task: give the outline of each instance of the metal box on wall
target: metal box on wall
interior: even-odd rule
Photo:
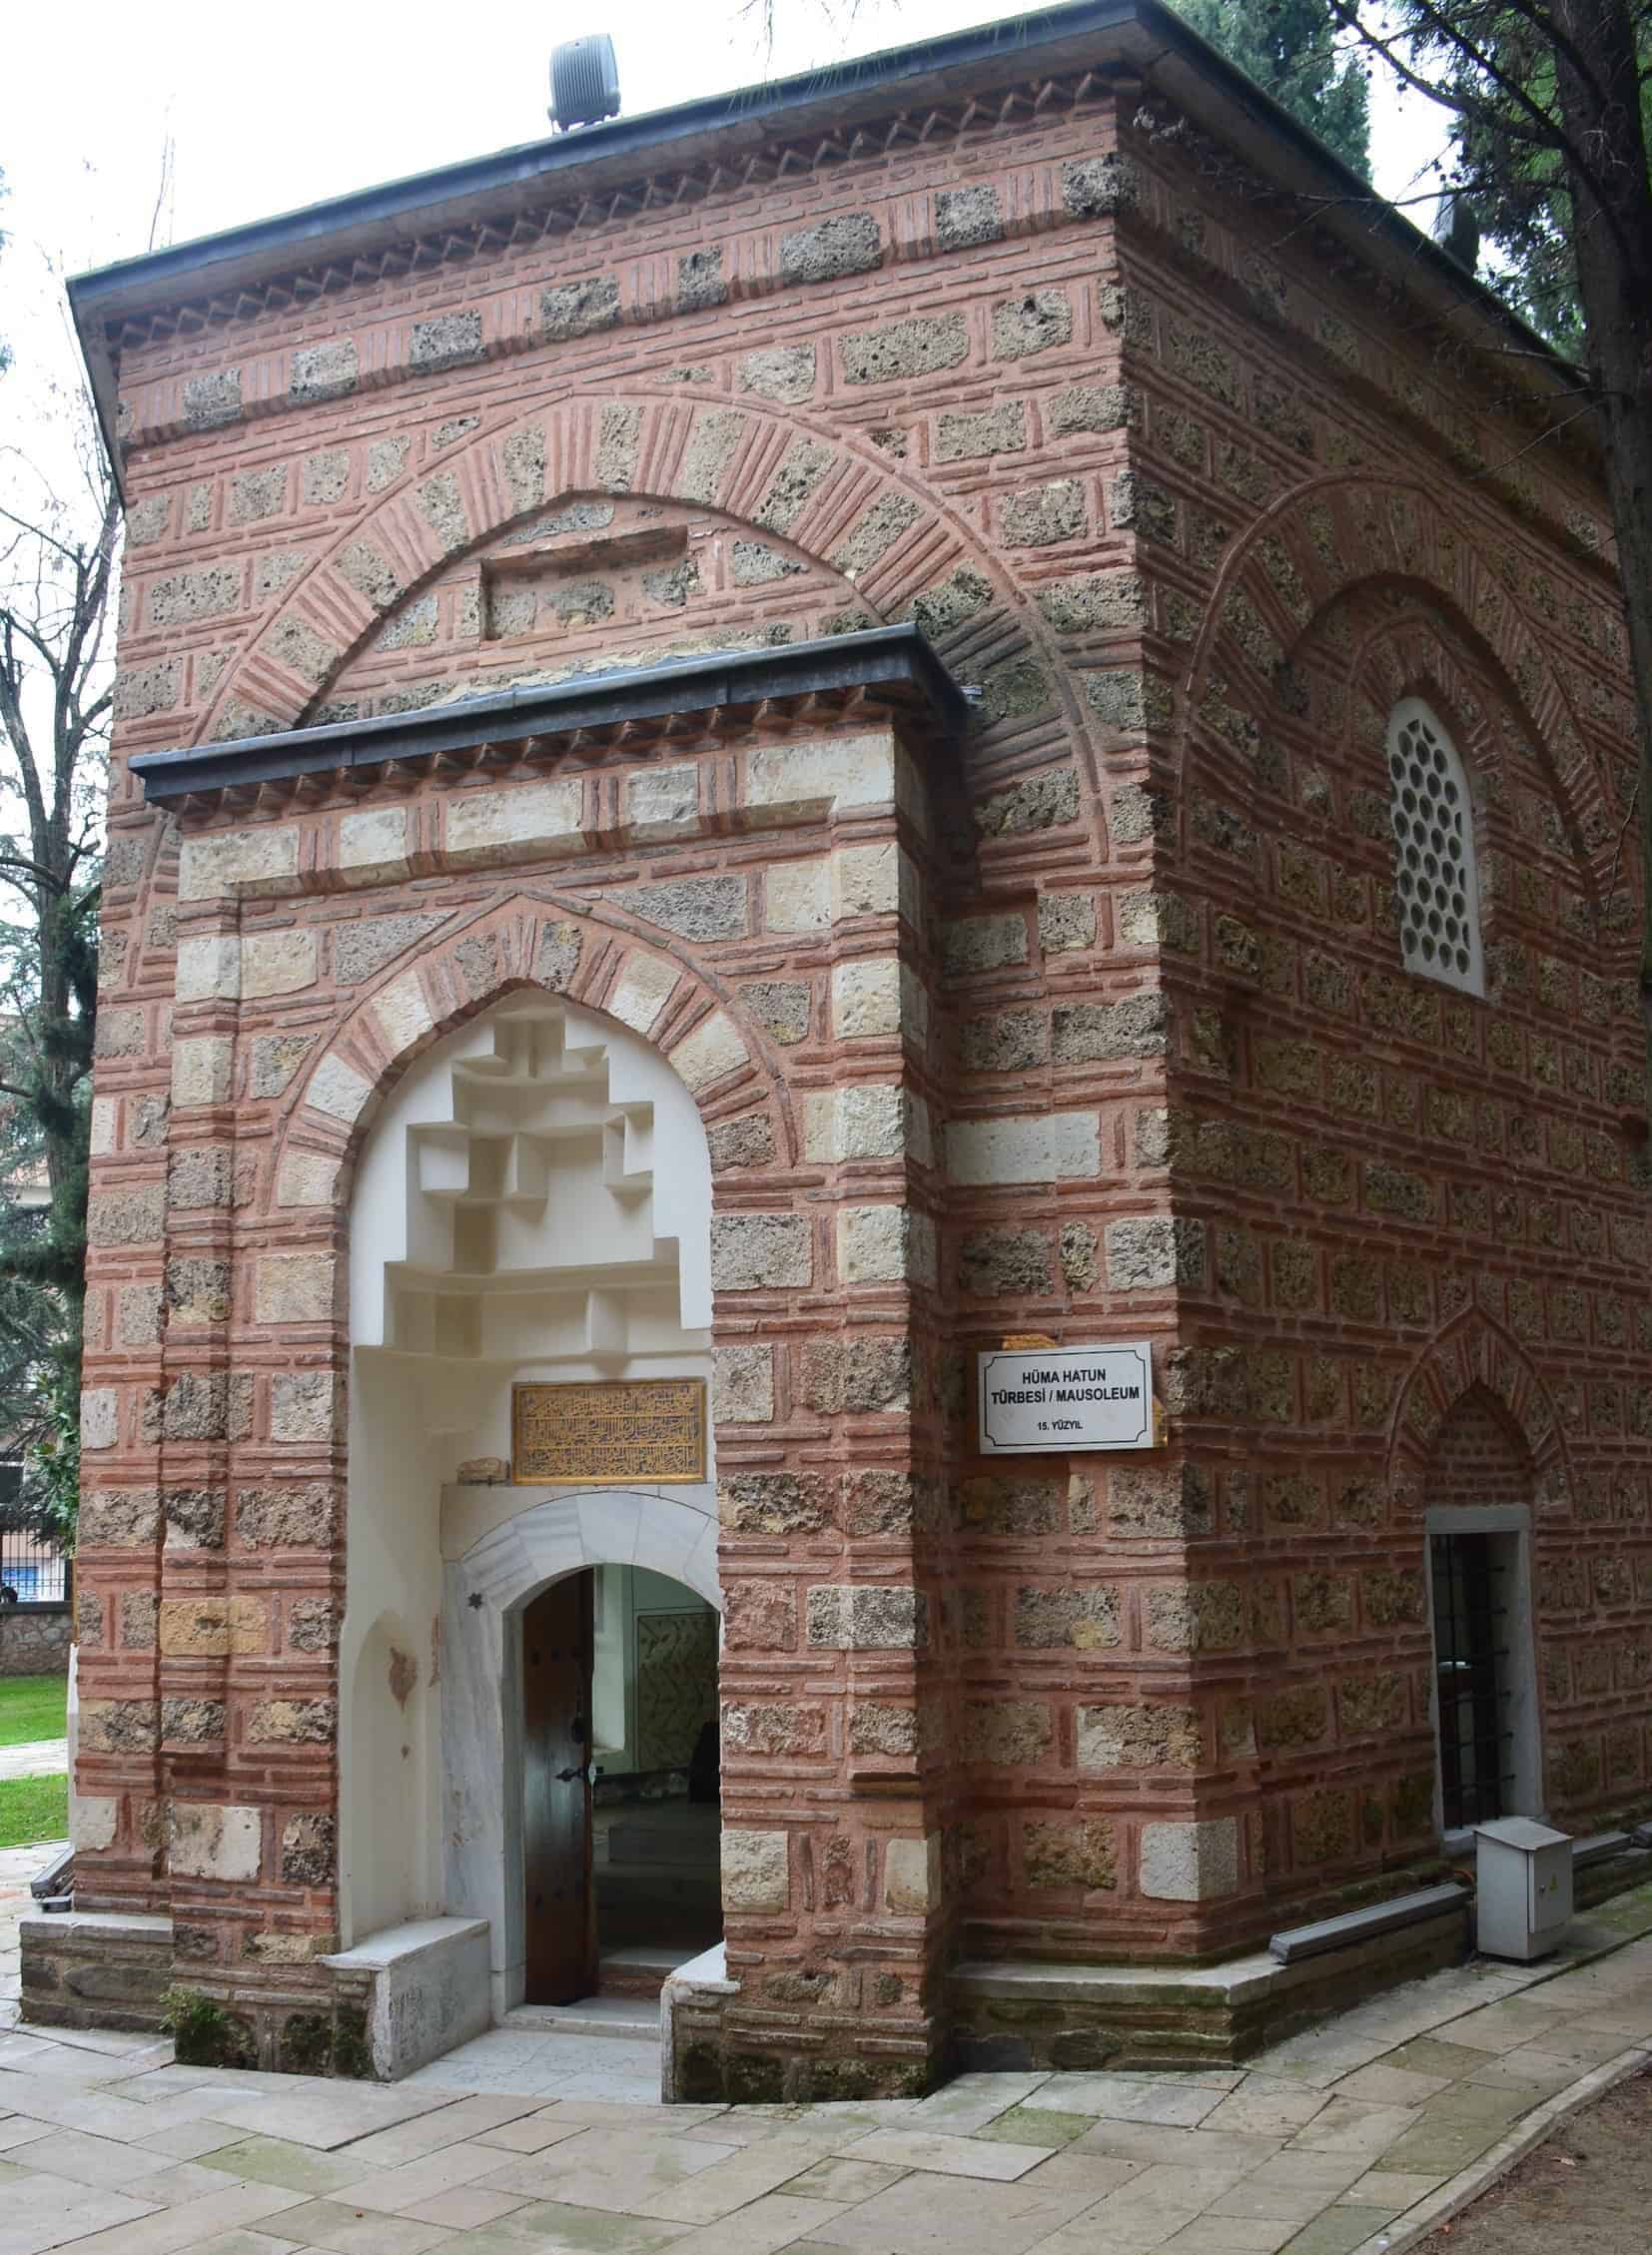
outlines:
[[[1571,1837],[1530,1819],[1510,1818],[1476,1826],[1476,1946],[1485,1953],[1527,1962],[1557,1948],[1573,1910]]]

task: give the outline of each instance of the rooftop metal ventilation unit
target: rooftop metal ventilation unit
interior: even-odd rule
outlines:
[[[564,42],[553,48],[550,61],[551,100],[547,112],[552,125],[563,131],[612,118],[620,111],[620,95],[617,65],[612,39],[604,33]]]
[[[1438,197],[1430,232],[1434,241],[1471,274],[1476,273],[1481,235],[1479,220],[1468,198],[1459,189],[1448,189]]]

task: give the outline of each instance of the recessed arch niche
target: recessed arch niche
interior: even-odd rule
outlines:
[[[643,1565],[717,1604],[713,1464],[703,1481],[661,1489],[516,1485],[510,1475],[510,1389],[521,1381],[710,1375],[710,1163],[695,1102],[662,1056],[629,1030],[547,993],[522,991],[466,1025],[420,1060],[392,1093],[364,1145],[351,1200],[351,1397],[347,1599],[339,1678],[349,1710],[341,1734],[341,1871],[346,1944],[390,1924],[440,1914],[488,1919],[494,2012],[520,1997],[519,1687],[519,1614],[539,1589],[588,1565]],[[390,1747],[402,1790],[383,1791]],[[398,1740],[397,1721],[413,1712],[420,1728]]]

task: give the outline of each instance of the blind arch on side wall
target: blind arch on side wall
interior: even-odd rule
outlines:
[[[1447,730],[1431,707],[1419,697],[1407,697],[1393,707],[1387,733],[1390,819],[1395,849],[1395,892],[1404,969],[1476,996],[1484,995],[1484,970],[1472,800],[1465,767]]]

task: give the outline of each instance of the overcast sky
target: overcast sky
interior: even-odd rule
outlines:
[[[166,0],[153,11],[102,0],[13,0],[0,99],[0,160],[10,192],[0,216],[12,242],[0,264],[0,334],[10,339],[17,368],[0,382],[0,443],[41,449],[40,422],[54,384],[72,383],[78,371],[57,277],[143,253],[151,241],[165,144],[174,148],[171,188],[154,240],[176,242],[544,135],[548,52],[557,39],[606,28],[616,43],[624,108],[631,114],[1014,13],[999,0],[869,0],[853,9],[816,0],[777,0],[773,55],[765,50],[761,8],[734,0],[604,0],[556,10],[509,0],[457,7],[428,0],[285,0],[280,9],[239,9],[217,0]],[[1378,101],[1377,179],[1385,193],[1403,197],[1442,139],[1437,112],[1414,96],[1405,107]]]

